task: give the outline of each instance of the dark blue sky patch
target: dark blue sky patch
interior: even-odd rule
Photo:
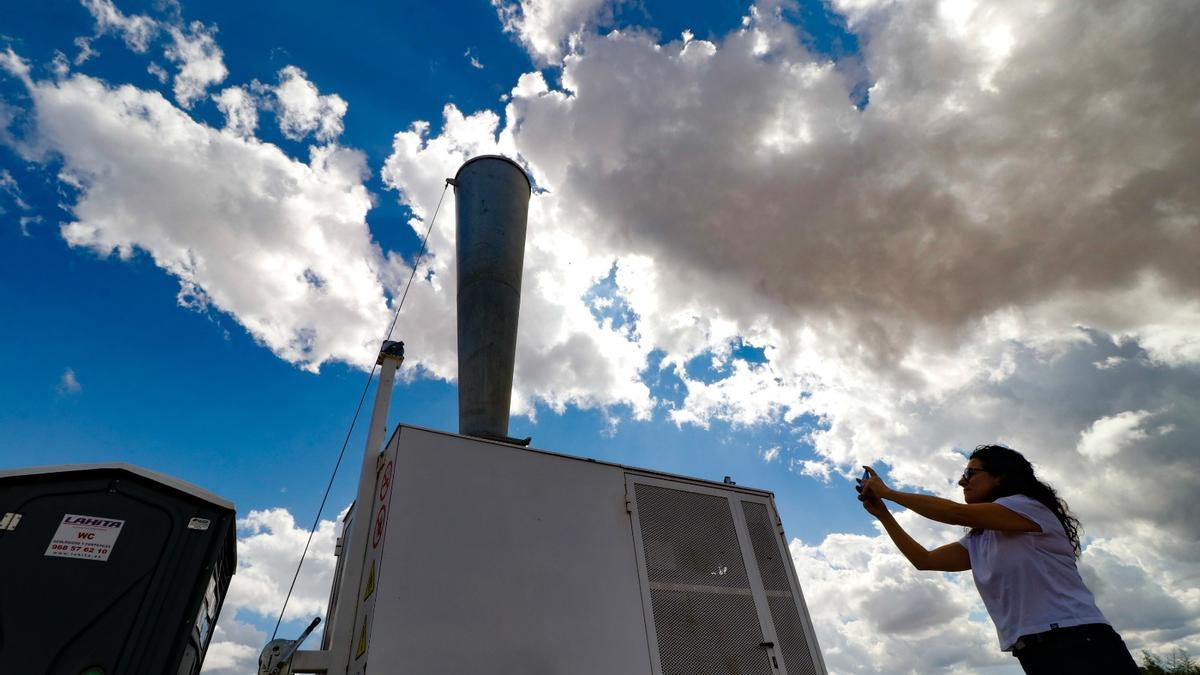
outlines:
[[[310,269],[305,269],[302,276],[305,282],[315,291],[320,291],[325,288],[326,282],[317,273]]]
[[[667,0],[641,0],[637,2],[619,2],[614,9],[612,28],[623,29],[649,27],[664,43],[679,39],[685,29],[700,39],[716,41],[741,26],[742,18],[748,14],[750,3],[740,0],[723,0],[707,3],[684,3]]]
[[[600,325],[610,320],[613,329],[631,338],[636,336],[638,317],[621,293],[616,281],[617,265],[614,261],[608,274],[592,286],[583,297],[584,301],[590,309],[593,316]]]
[[[714,360],[714,351],[706,351],[688,360],[683,366],[688,379],[707,384],[712,384],[729,376],[732,372],[732,365],[728,359],[720,359]]]
[[[685,371],[688,378],[707,384],[712,384],[733,374],[734,361],[741,360],[752,366],[757,366],[768,362],[765,352],[765,347],[761,347],[745,342],[743,338],[739,337],[733,341],[727,356],[717,358],[714,365],[715,352],[707,351],[696,356],[685,363]]]
[[[858,37],[848,29],[844,17],[831,10],[827,3],[811,0],[803,0],[792,5],[784,4],[783,17],[798,28],[802,40],[810,51],[836,61],[844,58],[857,56],[860,52]]]
[[[768,360],[765,353],[765,347],[759,347],[744,341],[744,339],[739,337],[736,341],[731,350],[731,357],[734,359],[739,359],[751,364],[759,364],[766,363]]]
[[[654,349],[649,355],[647,361],[647,367],[643,372],[643,382],[649,387],[651,394],[659,403],[659,409],[655,411],[656,418],[661,417],[665,419],[665,411],[677,408],[682,405],[687,393],[686,385],[676,372],[673,366],[664,367],[663,360],[667,353],[661,349]]]

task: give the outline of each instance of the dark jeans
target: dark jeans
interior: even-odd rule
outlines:
[[[1140,671],[1120,636],[1108,624],[1088,624],[1088,625],[1059,629],[1021,638],[1025,646],[1013,652],[1027,675],[1138,675]]]

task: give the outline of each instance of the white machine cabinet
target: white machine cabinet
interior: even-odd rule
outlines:
[[[357,542],[365,551],[346,664],[348,674],[497,675],[822,675],[826,672],[772,498],[769,492],[674,476],[403,425],[396,430],[379,459],[368,541]]]

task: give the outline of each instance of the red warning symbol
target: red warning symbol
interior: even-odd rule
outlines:
[[[389,493],[392,480],[393,469],[394,465],[392,461],[388,461],[384,468],[380,480],[380,485],[378,493],[378,497],[379,501],[384,501]]]
[[[386,504],[380,504],[375,521],[373,534],[372,547],[377,548],[382,538],[386,527],[387,513],[387,508]]]

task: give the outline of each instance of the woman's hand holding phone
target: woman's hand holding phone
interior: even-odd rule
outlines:
[[[864,509],[869,513],[876,517],[880,517],[889,511],[882,499],[875,493],[871,484],[872,478],[876,484],[882,484],[877,475],[868,467],[864,467],[864,472],[861,478],[856,479],[856,489],[859,501],[863,503]]]
[[[858,497],[859,501],[863,501],[870,495],[864,495],[863,492],[865,483],[870,477],[869,471],[864,471],[863,476],[860,478],[856,479],[856,485],[855,490],[859,493]]]

